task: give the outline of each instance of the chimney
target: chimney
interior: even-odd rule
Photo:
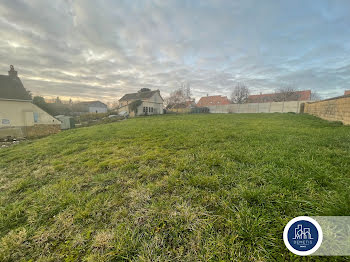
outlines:
[[[17,75],[17,71],[14,70],[14,66],[12,65],[10,65],[10,71],[8,71],[9,77],[13,78],[18,77]]]

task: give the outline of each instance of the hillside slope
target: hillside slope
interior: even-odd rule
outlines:
[[[284,114],[236,114],[232,115],[193,115],[148,117],[132,119],[121,122],[66,131],[59,134],[0,150],[0,261],[114,261],[130,260],[147,261],[213,261],[234,259],[248,261],[294,260],[295,256],[285,248],[282,238],[283,228],[291,218],[301,215],[350,215],[350,127],[328,122],[306,115]]]

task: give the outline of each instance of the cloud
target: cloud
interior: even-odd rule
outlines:
[[[114,1],[62,0],[43,1],[5,0],[0,3],[0,28],[2,35],[0,42],[0,70],[5,74],[10,64],[14,64],[25,86],[35,94],[68,97],[82,100],[95,99],[112,102],[128,92],[133,92],[143,87],[160,89],[164,97],[184,82],[189,83],[196,98],[208,94],[229,95],[236,82],[245,82],[254,93],[269,92],[285,84],[293,85],[299,89],[314,89],[326,97],[342,94],[344,89],[349,89],[350,80],[348,76],[350,64],[350,20],[347,13],[350,7],[349,1],[291,1],[287,2],[265,1],[160,1]]]

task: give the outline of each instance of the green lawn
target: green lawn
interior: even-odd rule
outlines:
[[[170,115],[130,119],[120,122],[66,131],[55,135],[0,150],[0,261],[121,261],[125,260],[148,261],[225,261],[229,260],[248,261],[308,261],[320,259],[316,257],[301,258],[288,251],[282,240],[283,228],[291,218],[302,215],[350,215],[350,127],[324,121],[308,115],[284,114],[203,114],[199,115]]]

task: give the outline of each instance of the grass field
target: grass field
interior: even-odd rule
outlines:
[[[171,115],[130,119],[120,122],[66,131],[55,135],[0,150],[0,261],[121,261],[125,260],[148,261],[225,261],[229,260],[246,261],[311,261],[321,259],[316,257],[301,258],[294,255],[285,248],[282,238],[283,228],[291,218],[302,215],[350,215],[350,127],[324,121],[308,115],[284,114],[230,114],[224,115]]]

